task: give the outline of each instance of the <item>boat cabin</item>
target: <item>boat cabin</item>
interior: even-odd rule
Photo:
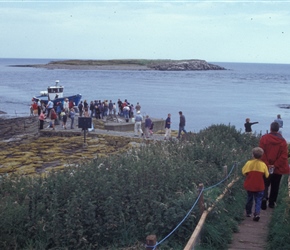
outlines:
[[[55,85],[56,86],[48,86],[47,91],[42,91],[40,92],[41,96],[48,96],[49,101],[50,100],[53,100],[59,98],[63,98],[63,93],[64,87],[62,86],[57,85],[59,84],[59,80],[56,80]]]

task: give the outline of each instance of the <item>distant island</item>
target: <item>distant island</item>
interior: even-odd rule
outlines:
[[[193,59],[187,60],[165,60],[133,59],[124,59],[120,60],[70,60],[52,61],[47,64],[25,65],[11,65],[17,67],[31,67],[53,69],[63,69],[96,70],[146,70],[169,71],[190,71],[213,70],[225,70],[225,68],[217,65],[208,63],[204,60]]]

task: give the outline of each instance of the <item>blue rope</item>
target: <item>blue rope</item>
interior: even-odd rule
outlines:
[[[204,191],[211,189],[219,185],[229,178],[229,177],[231,174],[234,168],[236,167],[237,163],[235,163],[226,177],[216,184],[214,185],[204,189]]]
[[[202,194],[205,190],[208,190],[213,188],[219,185],[229,178],[233,170],[237,165],[237,163],[235,163],[226,177],[222,180],[216,184],[207,188],[202,188],[196,200],[191,208],[180,223],[165,237],[159,242],[157,242],[154,246],[150,246],[146,245],[144,246],[147,247],[152,248],[153,250],[157,249],[155,248],[162,243],[174,233],[187,218],[190,214],[195,206],[199,200]]]
[[[157,246],[164,242],[167,238],[171,236],[179,227],[187,218],[190,214],[200,198],[202,193],[203,193],[203,189],[202,189],[196,200],[191,208],[183,219],[170,233],[159,242],[157,242],[153,247],[152,245],[153,250],[155,250]],[[150,247],[152,246],[148,246],[146,247]]]

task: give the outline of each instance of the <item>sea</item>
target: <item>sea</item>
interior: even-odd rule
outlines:
[[[209,62],[226,68],[226,70],[171,72],[167,71],[109,70],[84,70],[50,69],[30,67],[16,67],[12,65],[23,65],[44,64],[62,59],[6,59],[0,59],[0,110],[6,112],[2,117],[15,117],[28,116],[32,97],[39,95],[40,91],[46,90],[48,86],[54,85],[57,79],[64,88],[65,95],[82,94],[82,100],[111,100],[115,102],[126,99],[135,106],[138,101],[141,106],[142,115],[165,120],[169,112],[172,116],[172,129],[178,129],[179,117],[178,112],[182,111],[186,119],[186,130],[196,133],[214,124],[222,124],[234,126],[238,130],[244,131],[245,118],[250,118],[251,122],[260,122],[252,126],[254,132],[265,134],[269,130],[271,122],[280,114],[284,122],[283,135],[286,140],[290,142],[290,109],[284,107],[290,104],[290,64],[233,63],[229,62]]]

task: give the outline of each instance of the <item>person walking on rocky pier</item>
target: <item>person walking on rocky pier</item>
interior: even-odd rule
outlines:
[[[180,118],[179,129],[179,130],[177,138],[180,138],[182,130],[185,134],[187,134],[187,130],[186,132],[185,127],[186,122],[185,117],[182,112],[183,111],[179,111]]]
[[[69,114],[69,116],[71,120],[71,129],[74,129],[74,124],[75,112],[74,108],[71,108]]]
[[[146,115],[145,124],[145,134],[146,138],[149,138],[149,131],[151,127],[152,123],[152,121],[149,116],[150,115]]]
[[[171,136],[171,115],[169,112],[167,119],[165,121],[165,134],[164,139],[166,140],[170,138]]]
[[[140,132],[142,137],[143,135],[142,126],[141,128],[143,118],[141,114],[140,115],[140,111],[137,111],[137,115],[135,117],[135,124],[134,128],[135,132],[135,136],[138,136],[139,131]]]
[[[42,130],[43,129],[44,121],[46,117],[44,112],[41,110],[41,112],[39,116],[39,129]]]
[[[138,101],[135,107],[136,112],[140,111],[141,109],[141,105],[139,103]]]

